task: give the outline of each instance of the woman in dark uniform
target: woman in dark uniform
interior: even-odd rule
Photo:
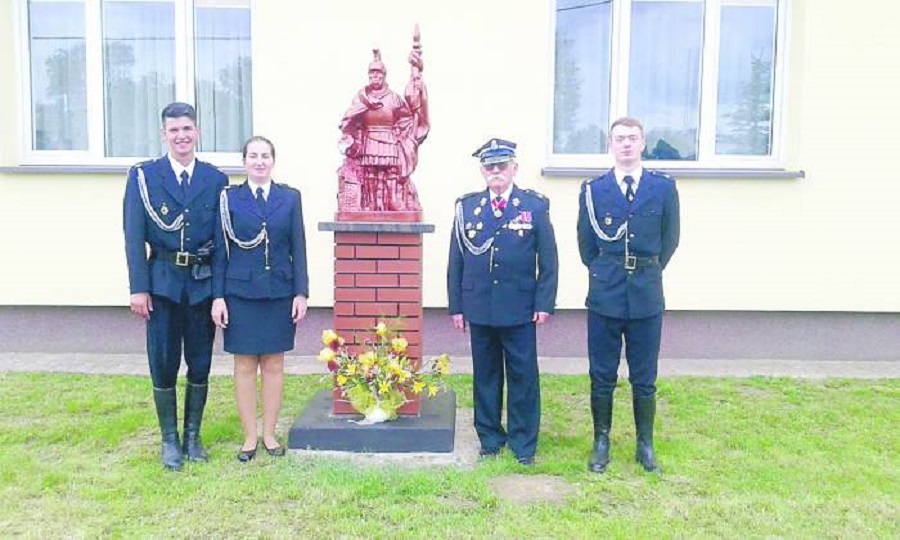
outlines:
[[[237,456],[239,461],[248,462],[255,457],[258,441],[256,414],[257,370],[262,376],[262,436],[264,448],[271,456],[283,456],[285,451],[275,438],[275,426],[282,404],[284,352],[293,349],[296,324],[305,316],[307,308],[308,282],[305,239],[300,191],[270,180],[275,158],[274,145],[265,137],[255,136],[245,142],[242,153],[248,181],[222,191],[217,214],[216,243],[213,260],[213,292],[212,319],[224,331],[224,350],[234,354],[234,380],[237,405],[245,439]]]

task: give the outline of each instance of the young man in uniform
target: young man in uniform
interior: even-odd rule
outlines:
[[[162,462],[169,470],[181,470],[184,461],[207,461],[208,457],[200,439],[200,427],[207,397],[214,331],[211,309],[210,255],[218,196],[229,180],[214,166],[196,159],[195,152],[200,133],[194,106],[175,102],[162,109],[162,137],[168,148],[167,154],[158,159],[137,164],[129,171],[124,200],[124,235],[129,277],[131,311],[146,321],[147,349],[155,404],[162,435]],[[183,349],[187,368],[183,444],[178,441],[176,382]]]

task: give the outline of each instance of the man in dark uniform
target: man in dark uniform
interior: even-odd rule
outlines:
[[[515,159],[515,143],[499,139],[492,139],[472,154],[481,161],[481,172],[487,183],[487,189],[465,195],[457,200],[455,221],[450,246],[448,276],[449,309],[455,329],[464,330],[469,322],[474,372],[473,380],[475,427],[481,443],[480,456],[496,456],[507,443],[522,465],[533,465],[537,445],[540,422],[540,396],[535,324],[544,324],[554,312],[558,277],[557,247],[549,215],[549,200],[537,192],[521,189],[512,182],[517,170]],[[506,372],[508,434],[501,424],[504,372]]]
[[[170,470],[181,470],[184,458],[192,461],[207,461],[208,457],[200,439],[200,428],[208,390],[208,376],[211,363],[214,327],[211,317],[211,283],[209,265],[218,195],[227,184],[227,177],[216,168],[195,158],[195,150],[199,135],[194,107],[184,103],[172,103],[162,110],[162,137],[168,148],[168,154],[158,159],[137,164],[129,171],[124,200],[124,231],[131,297],[131,311],[145,320],[147,327],[147,349],[155,403],[162,436],[162,462]],[[185,402],[183,447],[178,441],[176,382],[183,348],[188,371]]]
[[[636,119],[625,117],[617,120],[611,125],[609,143],[616,166],[603,176],[587,180],[581,185],[577,231],[581,260],[589,268],[588,319],[588,345],[591,386],[591,406],[594,428],[594,443],[588,469],[597,473],[604,472],[609,460],[609,433],[611,426],[613,399],[623,340],[633,393],[633,410],[637,435],[636,459],[647,472],[660,472],[654,455],[653,438],[657,368],[664,306],[662,272],[678,246],[680,224],[678,196],[674,180],[670,176],[642,168],[641,154],[645,146],[643,127]]]

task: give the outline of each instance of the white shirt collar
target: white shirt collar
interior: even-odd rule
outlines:
[[[627,186],[624,182],[625,176],[631,176],[634,180],[632,189],[635,193],[638,188],[643,171],[643,166],[638,166],[637,168],[631,171],[627,172],[617,167],[614,168],[614,173],[616,181],[624,195],[627,189]]]
[[[186,167],[179,162],[168,152],[167,156],[171,166],[175,174],[176,179],[180,185],[181,181],[181,173],[186,170],[189,178],[193,178],[193,175],[196,162],[196,158],[192,159],[192,160]]]
[[[504,201],[508,201],[514,186],[511,182],[507,189],[500,195]],[[490,194],[492,200],[496,198],[497,195],[491,190],[489,189]]]
[[[248,181],[248,187],[250,188],[252,196],[256,197],[256,191],[259,186],[263,189],[263,195],[265,200],[268,200],[272,184],[271,178],[269,179],[263,184],[257,184],[249,180]]]

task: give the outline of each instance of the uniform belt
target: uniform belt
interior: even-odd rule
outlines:
[[[152,252],[152,258],[160,259],[173,262],[178,266],[188,267],[198,265],[204,265],[209,264],[210,260],[208,256],[199,255],[180,251],[176,252],[154,249]]]
[[[659,266],[660,262],[658,256],[643,257],[633,256],[626,256],[623,254],[601,253],[600,257],[606,260],[612,261],[628,270],[632,270],[644,267]]]

